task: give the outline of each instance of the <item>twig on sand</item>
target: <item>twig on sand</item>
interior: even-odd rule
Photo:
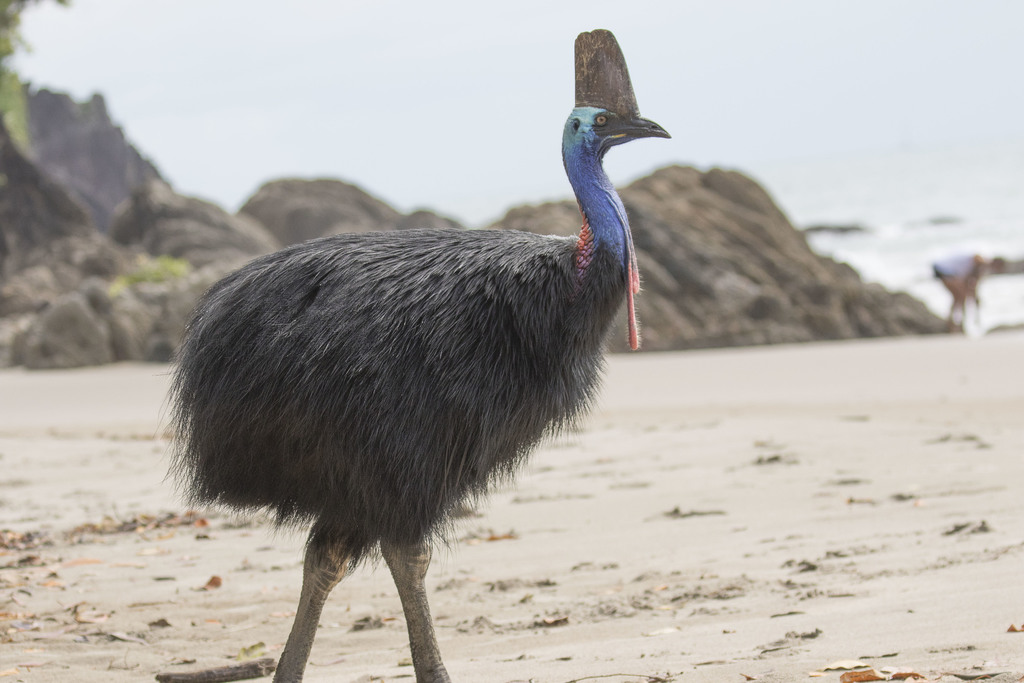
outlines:
[[[276,669],[276,660],[269,658],[264,658],[235,665],[226,666],[186,673],[163,673],[157,674],[156,679],[159,683],[220,683],[264,677]]]
[[[646,674],[637,674],[616,673],[612,674],[607,674],[586,676],[566,681],[566,683],[578,683],[583,681],[606,678],[622,677],[626,677],[646,679],[648,683],[670,683],[675,680],[675,675],[666,673],[664,677],[658,675]]]

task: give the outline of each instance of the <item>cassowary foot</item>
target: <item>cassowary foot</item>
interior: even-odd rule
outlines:
[[[400,597],[406,619],[412,657],[417,683],[452,683],[442,661],[433,626],[426,595],[424,580],[431,557],[431,549],[425,542],[417,545],[397,547],[381,544],[381,552],[391,571]]]
[[[321,537],[314,530],[309,538],[305,556],[302,589],[298,608],[292,628],[275,672],[274,683],[301,683],[323,607],[331,590],[338,584],[345,574],[349,558],[345,549]]]

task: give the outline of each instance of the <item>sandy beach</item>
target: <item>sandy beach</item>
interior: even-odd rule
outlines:
[[[611,358],[600,404],[581,432],[564,435],[539,449],[514,486],[500,489],[460,526],[449,548],[438,549],[427,581],[441,646],[452,680],[473,682],[668,681],[680,682],[841,680],[833,664],[857,662],[884,675],[914,672],[930,680],[1022,680],[1024,649],[1024,625],[1024,374],[1024,334],[1010,333],[982,338],[918,338],[679,353],[622,355]],[[137,364],[58,372],[0,371],[0,529],[6,530],[0,550],[0,681],[153,681],[155,674],[219,667],[247,656],[277,657],[288,634],[300,587],[303,535],[215,509],[186,514],[166,473],[168,436],[163,417],[169,367]],[[383,567],[364,566],[338,586],[326,607],[307,671],[307,682],[413,680],[404,622],[391,577]]]

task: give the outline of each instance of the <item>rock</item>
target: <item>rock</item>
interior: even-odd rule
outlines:
[[[285,246],[332,234],[424,227],[462,229],[461,225],[455,220],[422,210],[406,216],[356,186],[336,180],[281,179],[264,184],[241,208],[239,214],[249,216],[260,222]]]
[[[96,287],[90,292],[71,292],[60,297],[31,323],[16,347],[16,361],[31,369],[47,369],[70,368],[111,363],[114,359],[109,327],[95,308],[94,304],[108,305],[109,301],[102,303],[103,297],[97,295]]]
[[[44,309],[52,299],[63,292],[53,270],[42,265],[36,265],[22,270],[18,273],[0,282],[0,318],[22,314],[38,312]]]
[[[112,298],[106,318],[110,332],[112,351],[116,360],[146,360],[153,328],[161,312],[158,307],[147,305],[129,288]]]
[[[94,277],[110,279],[131,268],[133,257],[130,251],[112,243],[102,235],[94,232],[83,236],[74,236],[55,239],[45,246],[37,246],[17,255],[12,261],[11,273],[0,279],[0,316],[39,310],[48,302],[63,294],[78,288],[85,278]]]
[[[423,209],[419,209],[410,214],[400,217],[394,226],[395,229],[402,230],[419,228],[440,229],[465,229],[461,223],[454,219],[442,216],[432,211]]]
[[[345,232],[363,232],[392,229],[401,217],[399,212],[357,187],[337,180],[318,179],[314,180],[294,179],[281,179],[264,184],[241,208],[239,213],[253,218],[261,223],[284,245],[294,244],[318,237]]]
[[[35,90],[28,88],[26,92],[28,128],[31,148],[30,155],[38,167],[69,191],[72,196],[88,209],[93,222],[102,233],[108,230],[115,209],[137,187],[151,180],[160,179],[160,174],[152,163],[141,155],[126,139],[122,129],[112,123],[103,96],[95,93],[87,102],[77,103],[70,96],[45,89]]]
[[[824,233],[845,235],[848,234],[855,234],[867,232],[866,228],[859,224],[815,224],[805,227],[802,231],[806,234],[813,234]]]
[[[1016,324],[1007,324],[999,325],[987,331],[986,334],[1017,333],[1024,332],[1024,323],[1020,323]]]
[[[95,230],[87,213],[58,185],[41,172],[15,145],[0,121],[0,202],[0,316],[24,314],[38,310],[61,295],[74,290],[88,277],[113,277],[131,264],[131,256],[128,251],[112,243]]]
[[[134,335],[141,343],[141,355],[129,357],[134,360],[143,360],[153,362],[167,362],[171,360],[182,338],[186,324],[196,301],[214,283],[233,269],[229,264],[214,264],[192,272],[184,277],[160,283],[140,283],[124,293],[124,297],[134,297],[152,317],[147,321],[136,316],[133,324],[144,326],[135,328]],[[115,319],[123,328],[129,328],[131,305],[121,304],[121,295],[115,299]]]
[[[645,350],[660,350],[800,342],[816,340],[944,332],[944,323],[907,294],[888,292],[879,285],[863,283],[852,267],[818,256],[761,187],[740,173],[715,169],[704,173],[694,168],[674,166],[660,170],[626,187],[620,193],[629,213],[644,291],[636,300]],[[513,209],[494,227],[523,229],[541,233],[570,234],[581,220],[575,204],[568,201]],[[624,316],[612,338],[613,350],[626,349]]]
[[[239,264],[256,256],[273,251],[280,247],[278,241],[258,222],[245,216],[234,216],[209,202],[176,194],[167,184],[160,181],[151,181],[133,191],[131,198],[117,208],[110,231],[111,238],[122,245],[139,245],[152,255],[168,255],[186,260],[198,268],[213,263],[230,263]]]
[[[1005,260],[1005,268],[1002,274],[1024,274],[1024,260],[1003,259]]]
[[[20,354],[17,350],[24,335],[34,319],[34,315],[16,315],[14,316],[0,317],[0,368],[10,367],[18,364],[17,359]]]
[[[46,247],[56,239],[67,237],[89,238],[95,231],[84,209],[75,202],[61,186],[47,177],[18,150],[0,119],[0,223],[0,276],[20,268],[19,258],[37,247]]]

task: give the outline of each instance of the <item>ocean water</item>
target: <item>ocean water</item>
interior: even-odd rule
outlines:
[[[944,317],[949,313],[950,295],[932,273],[932,261],[954,253],[968,252],[1024,260],[1024,139],[997,143],[978,144],[930,150],[913,150],[829,160],[809,160],[764,166],[754,172],[798,228],[822,224],[863,226],[865,232],[839,233],[820,232],[808,235],[811,247],[820,253],[851,264],[865,280],[878,282],[891,289],[909,292]],[[1024,275],[1002,275],[985,278],[979,287],[980,311],[968,317],[967,332],[977,335],[998,326],[1024,324]]]

